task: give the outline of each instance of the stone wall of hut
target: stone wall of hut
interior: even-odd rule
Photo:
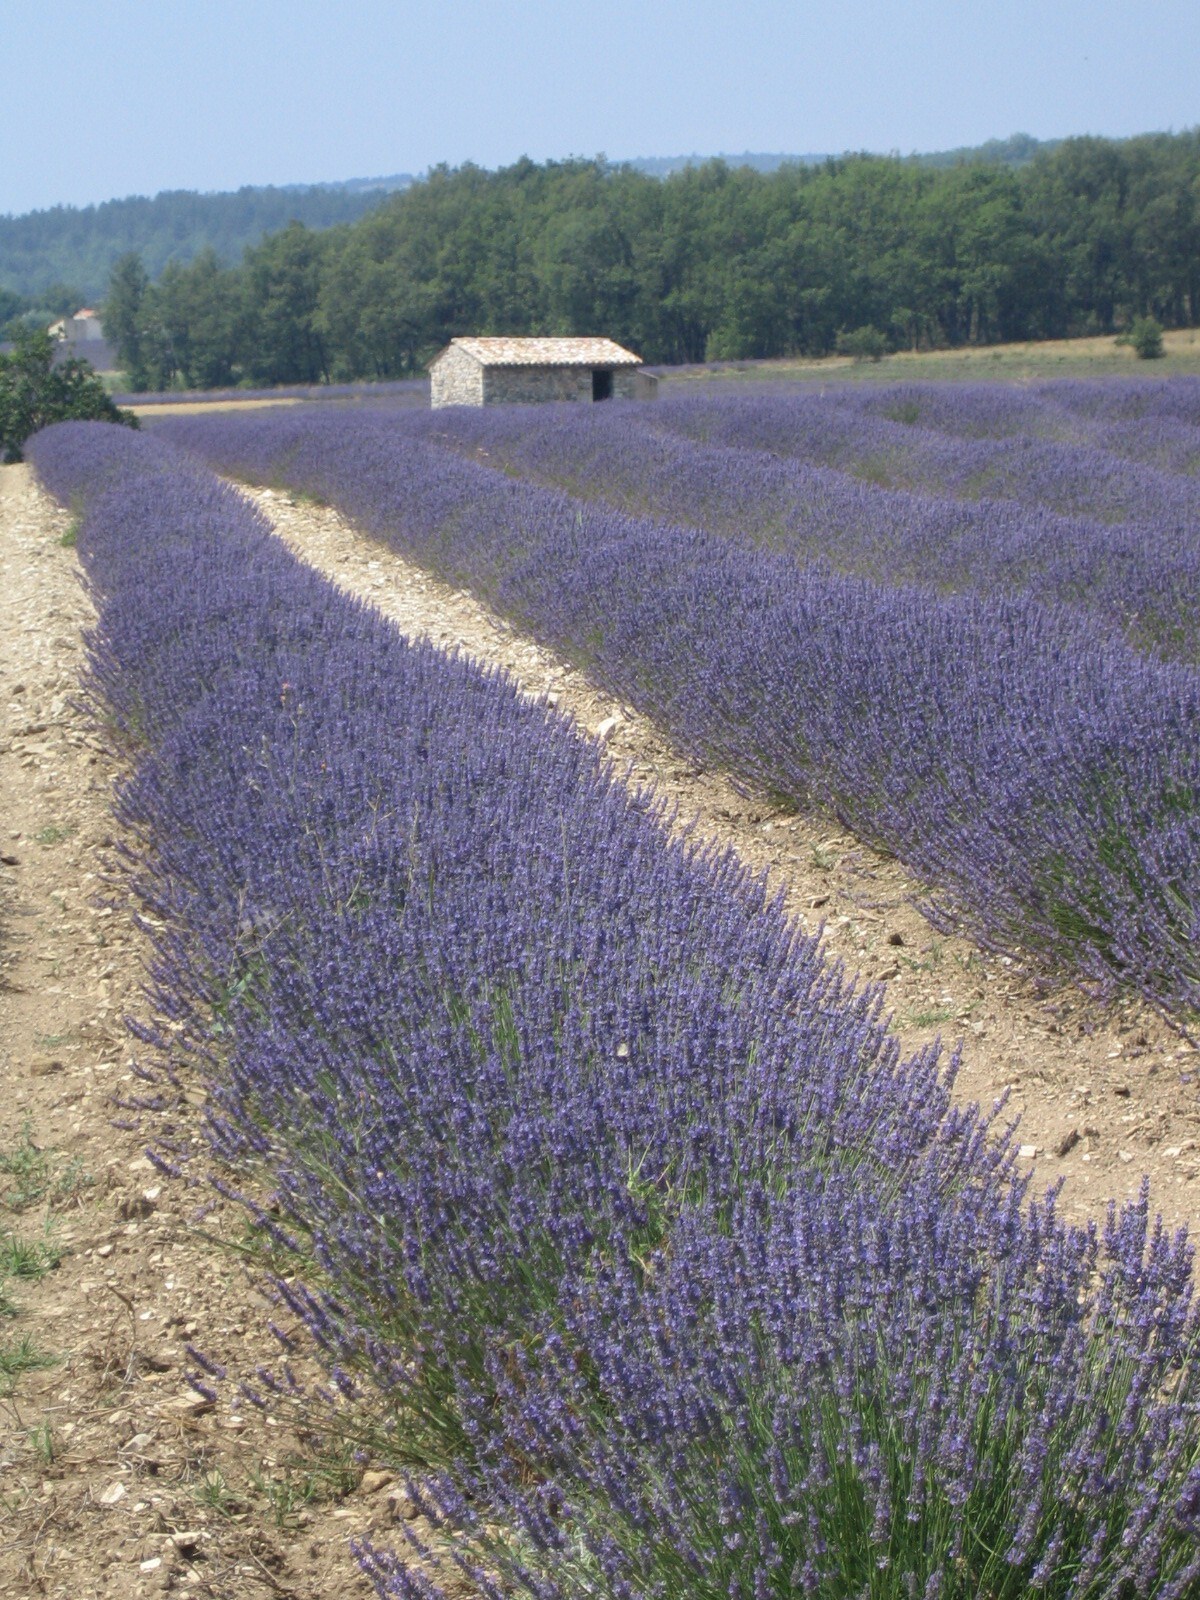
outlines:
[[[484,370],[479,362],[465,352],[450,346],[430,368],[431,406],[435,408],[453,405],[482,405],[484,401]]]
[[[483,404],[536,403],[563,401],[591,403],[592,387],[592,368],[568,366],[521,366],[517,367],[488,367],[484,369]]]
[[[431,404],[433,408],[454,405],[532,404],[552,402],[592,403],[592,368],[588,366],[484,366],[472,356],[452,346],[431,367]],[[639,369],[613,368],[613,398],[645,400],[655,398],[658,380]]]

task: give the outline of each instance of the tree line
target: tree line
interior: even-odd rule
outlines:
[[[1117,140],[1068,139],[1018,167],[971,161],[943,169],[890,157],[855,156],[763,172],[713,161],[660,178],[600,161],[520,162],[499,171],[440,168],[354,223],[317,232],[295,221],[247,249],[239,265],[226,267],[210,249],[187,266],[171,263],[155,281],[132,252],[118,261],[107,292],[105,328],[135,388],[300,383],[412,376],[454,335],[605,333],[657,364],[830,352],[848,338],[889,348],[927,348],[1120,332],[1142,316],[1170,327],[1200,323],[1200,131]]]
[[[102,295],[116,260],[135,249],[154,278],[172,261],[187,263],[209,246],[225,264],[238,263],[246,247],[295,218],[316,229],[354,221],[380,202],[385,192],[413,181],[405,174],[373,184],[368,182],[287,187],[245,186],[235,192],[204,194],[188,191],[165,191],[153,197],[133,196],[84,207],[57,206],[17,216],[0,216],[0,289],[39,306],[54,286],[66,283],[74,288],[72,311]]]
[[[73,314],[85,305],[85,297],[78,287],[57,281],[36,295],[27,296],[0,286],[0,342],[14,340],[24,331],[44,331],[50,321]]]

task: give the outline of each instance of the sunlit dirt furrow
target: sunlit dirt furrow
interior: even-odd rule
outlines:
[[[180,1088],[138,1081],[132,1063],[155,1066],[125,1028],[125,1014],[145,1015],[141,989],[146,943],[114,880],[112,786],[122,770],[77,701],[85,628],[95,622],[75,558],[71,517],[40,493],[27,466],[0,466],[0,1239],[0,1596],[128,1600],[170,1592],[240,1600],[333,1600],[371,1592],[349,1547],[349,1535],[373,1531],[387,1543],[389,1474],[329,1461],[282,1416],[268,1418],[244,1404],[237,1380],[279,1353],[265,1326],[271,1309],[244,1241],[245,1215],[203,1184],[163,1178],[145,1152],[163,1134],[203,1151],[200,1086],[183,1076]],[[187,1382],[191,1344],[230,1370],[216,1404],[205,1401]]]

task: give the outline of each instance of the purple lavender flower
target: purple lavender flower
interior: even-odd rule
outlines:
[[[975,1109],[954,1109],[937,1049],[902,1058],[873,991],[857,991],[736,862],[669,839],[652,802],[626,793],[593,747],[501,676],[415,646],[290,557],[244,500],[158,441],[69,424],[38,435],[31,452],[47,485],[87,501],[78,544],[98,606],[88,688],[130,755],[116,804],[129,833],[129,880],[153,914],[152,1010],[176,1020],[210,1086],[213,1148],[268,1179],[297,1265],[276,1287],[327,1363],[329,1405],[372,1383],[408,1462],[424,1460],[418,1504],[451,1545],[450,1564],[489,1594],[734,1597],[830,1595],[1183,1599],[1195,1592],[1200,1524],[1200,1333],[1187,1240],[1150,1223],[1147,1191],[1099,1228],[1069,1229],[1017,1173],[1011,1145]],[[1067,753],[1094,824],[1122,815],[1193,863],[1185,803],[1178,833],[1155,835],[1132,778],[1173,769],[1191,678],[1088,639],[1068,697],[1054,687],[1063,634],[1018,605],[895,603],[848,579],[815,581],[711,537],[598,516],[571,533],[572,502],[505,486],[427,445],[400,452],[411,479],[394,481],[396,441],[368,425],[362,477],[428,554],[439,542],[552,627],[554,583],[563,635],[683,714],[727,696],[729,740],[747,718],[764,768],[781,707],[761,698],[817,658],[844,670],[816,717],[788,698],[802,736],[849,729],[853,697],[885,686],[869,653],[892,626],[916,664],[892,706],[894,738],[905,700],[952,715],[942,741],[892,755],[881,720],[842,760],[895,819],[943,815],[952,845],[974,836],[1003,884],[1004,794],[1024,852],[1038,855],[1023,892],[1107,868],[1114,893],[1080,902],[1137,971],[1170,973],[1170,942],[1116,838],[1058,831],[1052,760]],[[404,1533],[410,1552],[360,1552],[380,1596],[434,1596],[420,1535]],[[574,570],[607,575],[615,635],[587,642],[592,609]],[[721,605],[774,656],[766,677],[722,630]],[[1017,699],[1024,721],[1001,719],[995,678]],[[1005,766],[1021,750],[1034,774],[1018,783]],[[968,753],[992,758],[965,793]],[[298,1392],[288,1368],[265,1389]]]

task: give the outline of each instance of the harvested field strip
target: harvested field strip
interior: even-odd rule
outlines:
[[[1200,1576],[1200,1375],[1184,1245],[1148,1236],[1145,1205],[1132,1207],[1097,1241],[1026,1201],[1001,1142],[950,1106],[934,1052],[901,1060],[868,998],[853,995],[733,861],[666,842],[652,804],[628,797],[578,735],[504,681],[414,647],[287,557],[228,489],[136,436],[83,425],[39,435],[37,468],[61,496],[107,482],[84,517],[79,544],[102,614],[93,646],[93,689],[143,752],[120,806],[145,843],[134,879],[161,927],[156,978],[159,1006],[207,1056],[219,1104],[211,1129],[220,1150],[275,1175],[285,1224],[301,1232],[308,1277],[285,1291],[330,1360],[337,1387],[369,1375],[394,1411],[393,1451],[451,1469],[433,1495],[486,1562],[527,1593],[781,1595],[808,1581],[816,1591],[1016,1596],[1038,1582],[1051,1595],[1185,1595]],[[381,1595],[411,1593],[394,1557],[367,1558]]]
[[[297,399],[286,397],[256,399],[200,400],[165,400],[161,402],[133,404],[127,408],[137,416],[210,414],[217,411],[226,412],[240,412],[250,410],[258,410],[280,406],[292,406],[300,403]]]
[[[629,517],[506,476],[423,442],[400,418],[293,415],[178,423],[172,434],[224,471],[258,482],[280,481],[337,505],[362,527],[477,595],[579,664],[612,693],[653,717],[684,750],[796,805],[823,809],[862,839],[894,853],[930,887],[930,913],[941,926],[964,925],[985,945],[1036,956],[1062,972],[1137,992],[1186,1026],[1200,1003],[1195,936],[1200,877],[1200,673],[1150,660],[1079,620],[1020,596],[933,598],[921,591],[796,570],[792,562],[703,531]]]

